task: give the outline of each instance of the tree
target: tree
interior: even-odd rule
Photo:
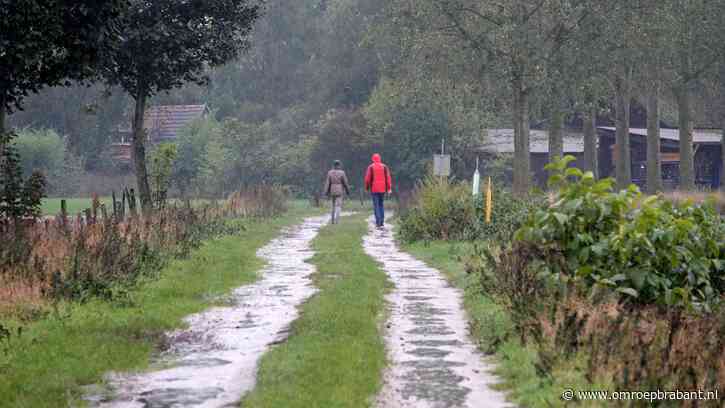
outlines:
[[[20,108],[24,98],[31,92],[36,92],[46,86],[68,84],[67,78],[82,79],[93,75],[95,64],[105,52],[105,41],[115,35],[117,18],[127,5],[127,0],[68,0],[58,1],[36,0],[0,0],[0,95],[0,132],[4,131],[6,113]]]
[[[720,64],[718,76],[719,90],[719,103],[718,110],[719,122],[721,125],[722,132],[721,143],[721,159],[723,164],[721,168],[720,183],[720,187],[721,191],[725,191],[725,58],[719,62]]]
[[[135,101],[133,124],[133,149],[134,165],[142,207],[146,213],[152,205],[146,165],[144,118],[148,98],[160,92],[177,88],[188,82],[203,84],[207,82],[207,68],[221,65],[235,58],[248,47],[247,39],[253,24],[260,14],[260,5],[249,0],[214,0],[181,2],[176,0],[132,0],[130,9],[122,17],[122,33],[112,44],[113,50],[105,60],[103,74],[108,84],[121,86]]]
[[[177,145],[172,143],[161,143],[151,152],[150,165],[151,186],[153,190],[153,201],[157,209],[162,209],[165,207],[171,182],[172,173],[178,154],[177,149]]]
[[[640,9],[640,16],[639,23],[642,30],[643,54],[646,61],[645,66],[639,73],[644,89],[640,91],[644,97],[647,115],[646,159],[647,177],[646,191],[651,195],[663,191],[663,185],[660,154],[661,150],[660,143],[660,101],[664,80],[664,62],[669,45],[667,39],[668,22],[669,16],[666,9],[656,2],[650,2]]]
[[[630,112],[633,89],[635,85],[635,75],[638,64],[642,59],[640,53],[642,49],[641,42],[642,35],[639,31],[640,25],[638,10],[642,8],[642,0],[624,1],[602,2],[598,11],[597,25],[603,33],[599,51],[604,50],[603,55],[607,55],[605,77],[613,94],[613,99],[615,110],[615,175],[618,188],[622,189],[627,187],[631,184],[630,123]]]
[[[485,0],[447,0],[435,2],[438,10],[449,22],[441,29],[460,38],[469,47],[473,49],[508,83],[513,104],[514,142],[515,146],[514,171],[514,192],[519,195],[527,194],[531,179],[530,169],[529,112],[531,98],[546,76],[546,62],[558,55],[558,50],[564,47],[589,14],[589,2],[585,0],[563,2],[551,0],[539,0],[535,1],[515,0],[504,2]]]
[[[37,218],[40,214],[40,206],[45,193],[45,179],[42,173],[34,172],[24,180],[19,156],[13,142],[15,135],[9,132],[0,133],[0,220],[5,219],[17,220],[24,217],[30,217]]]
[[[693,123],[692,90],[697,83],[712,73],[717,63],[721,61],[725,53],[723,42],[723,29],[722,20],[724,16],[722,3],[703,0],[680,1],[676,0],[669,0],[657,3],[665,9],[668,19],[666,23],[667,31],[665,44],[669,53],[666,59],[666,67],[672,74],[671,87],[677,101],[680,139],[680,188],[687,191],[695,189],[694,153],[693,146]]]

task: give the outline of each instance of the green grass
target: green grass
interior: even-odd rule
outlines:
[[[385,351],[379,328],[384,315],[384,294],[388,278],[373,260],[362,251],[361,238],[366,232],[365,213],[348,218],[343,218],[341,224],[325,227],[313,243],[317,254],[311,261],[319,268],[314,278],[321,292],[303,305],[300,318],[293,323],[291,336],[288,340],[265,355],[261,361],[257,386],[243,401],[242,406],[271,408],[305,407],[362,407],[370,405],[381,384],[381,373],[385,363]]]
[[[68,214],[74,216],[86,209],[91,208],[92,206],[92,198],[65,198]],[[42,200],[41,210],[42,214],[54,216],[60,213],[62,198],[46,198]],[[110,214],[112,210],[112,196],[103,196],[99,198],[100,203],[105,205]],[[204,199],[194,199],[190,201],[192,206],[203,206],[201,205],[212,203],[212,200]],[[172,203],[176,202],[181,204],[181,201],[172,199],[168,202]],[[119,203],[121,198],[117,196]]]
[[[122,370],[145,368],[162,332],[181,326],[183,317],[207,308],[215,297],[235,287],[254,281],[263,262],[255,256],[256,251],[274,237],[282,227],[299,221],[312,211],[295,202],[286,216],[270,221],[251,222],[241,235],[224,237],[207,243],[185,260],[173,260],[162,272],[160,279],[145,284],[130,294],[131,306],[95,301],[81,305],[76,303],[61,303],[50,316],[24,326],[21,336],[13,335],[8,342],[0,342],[0,406],[33,408],[77,405],[81,396],[79,386],[98,383],[107,370]],[[0,320],[2,324],[15,334],[19,323]]]
[[[464,290],[464,307],[468,316],[472,335],[483,352],[494,355],[498,364],[495,373],[499,375],[503,381],[499,388],[507,391],[511,400],[521,407],[552,407],[565,406],[560,397],[563,390],[570,388],[575,390],[606,389],[614,389],[610,386],[591,385],[584,376],[585,356],[577,356],[568,361],[560,361],[553,368],[551,378],[541,376],[537,371],[538,356],[534,347],[522,345],[514,333],[510,319],[503,309],[484,294],[476,276],[466,274],[462,258],[473,248],[468,243],[436,241],[427,244],[423,243],[410,244],[402,246],[417,258],[440,270],[456,286]],[[580,403],[576,406],[597,406],[595,402]]]
[[[84,210],[92,207],[92,198],[66,198],[67,211],[69,215],[75,215]],[[50,215],[54,216],[60,213],[61,207],[61,198],[47,198],[42,201],[41,211],[43,215]],[[105,197],[99,197],[100,202],[105,205],[110,212],[112,208],[112,198],[104,196]]]

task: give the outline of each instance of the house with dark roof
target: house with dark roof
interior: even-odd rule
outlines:
[[[537,185],[541,186],[545,185],[547,176],[544,167],[549,161],[549,132],[545,130],[541,130],[531,129],[529,133],[530,148],[531,171]],[[488,129],[485,141],[477,151],[485,157],[503,154],[513,154],[515,149],[514,140],[514,129]],[[565,130],[563,136],[563,150],[565,155],[572,155],[578,159],[583,156],[584,149],[583,134],[580,132],[576,132],[569,130]]]
[[[695,173],[695,180],[697,185],[707,188],[718,188],[721,182],[720,177],[722,166],[721,144],[722,132],[718,129],[694,129],[693,134]],[[680,161],[679,144],[679,129],[673,129],[661,128],[660,133],[660,156],[663,180],[666,188],[676,188],[679,183],[679,165]],[[642,187],[646,185],[647,128],[629,128],[630,142],[632,177],[633,182]],[[616,145],[616,127],[598,127],[599,150],[598,154],[599,176],[604,177],[615,177]]]
[[[148,109],[145,116],[144,126],[146,130],[150,142],[154,144],[176,140],[181,130],[195,121],[203,117],[207,110],[206,105],[169,105],[165,106],[155,106]]]
[[[723,164],[721,149],[722,131],[718,129],[694,129],[693,134],[695,173],[696,185],[705,188],[719,188],[721,183],[720,176]],[[679,183],[679,165],[680,161],[679,144],[679,129],[660,128],[660,156],[663,180],[666,189],[675,189]],[[544,167],[549,161],[549,131],[530,129],[530,149],[531,171],[535,181],[540,187],[546,184],[546,174]],[[598,173],[600,177],[615,177],[616,148],[615,141],[616,128],[607,126],[601,126],[597,128],[598,138],[597,156],[598,160]],[[646,186],[646,142],[647,130],[643,128],[630,128],[630,141],[632,181],[641,187]],[[514,153],[514,129],[488,129],[485,141],[477,150],[483,157]],[[563,143],[564,154],[573,156],[579,159],[584,155],[583,133],[569,130],[564,130]]]
[[[193,123],[194,121],[203,117],[207,112],[207,105],[161,105],[150,107],[146,112],[144,122],[144,127],[148,139],[147,143],[152,145],[164,142],[172,142],[179,137],[181,130]],[[132,147],[130,142],[132,139],[132,131],[130,127],[126,127],[118,130],[119,138],[119,142],[111,144],[111,156],[122,163],[129,164],[132,159]]]

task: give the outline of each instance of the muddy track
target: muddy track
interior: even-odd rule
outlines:
[[[392,408],[405,407],[485,407],[490,408],[512,406],[505,401],[505,394],[491,389],[491,385],[499,381],[490,373],[492,368],[470,340],[460,291],[450,286],[441,273],[398,249],[390,229],[376,230],[371,220],[369,234],[363,239],[366,252],[381,263],[395,287],[386,297],[390,310],[385,337],[390,364],[384,376],[383,388],[377,399],[378,407]]]
[[[153,365],[156,369],[143,373],[110,375],[108,381],[113,397],[93,395],[88,398],[92,406],[109,407],[216,407],[237,406],[243,394],[254,386],[258,360],[269,347],[287,337],[287,327],[298,315],[297,306],[316,292],[309,278],[316,268],[304,261],[312,256],[311,242],[329,217],[308,218],[300,225],[285,230],[280,236],[258,251],[258,255],[268,263],[260,273],[261,279],[256,283],[236,289],[229,298],[229,307],[216,307],[187,318],[188,328],[167,334],[169,348]]]

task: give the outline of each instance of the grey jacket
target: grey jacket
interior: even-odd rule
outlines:
[[[331,196],[342,196],[344,192],[349,195],[349,184],[345,173],[343,170],[333,169],[328,172],[326,181],[325,186],[326,195]]]

